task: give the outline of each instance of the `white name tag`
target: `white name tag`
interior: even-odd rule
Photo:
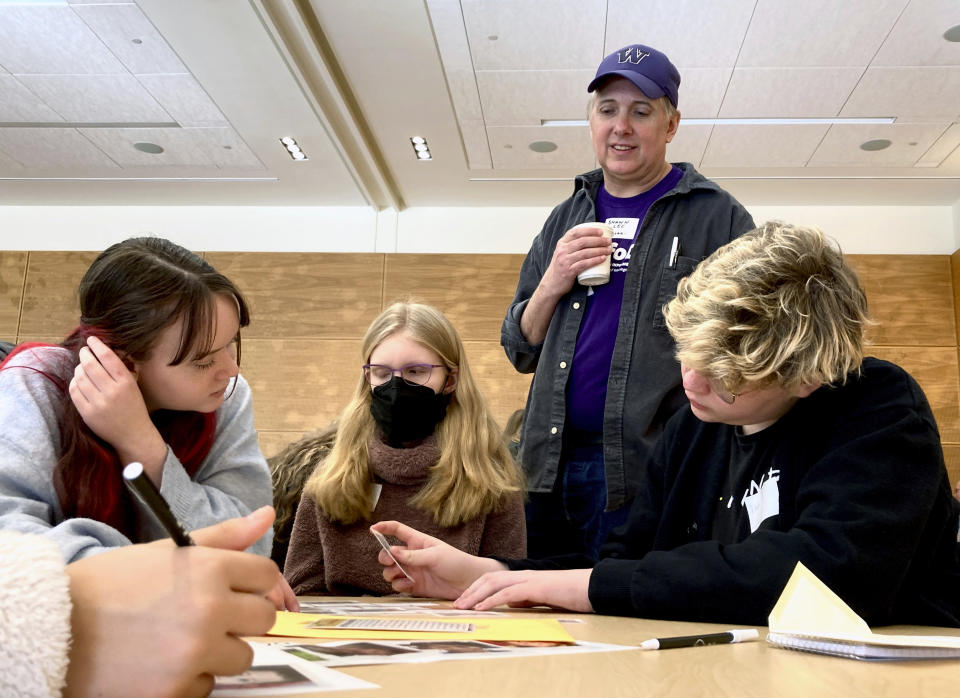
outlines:
[[[636,218],[609,218],[604,222],[611,227],[614,239],[626,239],[633,240],[635,236],[640,219]]]

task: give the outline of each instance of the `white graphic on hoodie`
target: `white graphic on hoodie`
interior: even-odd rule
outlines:
[[[752,481],[741,499],[741,505],[746,507],[749,519],[751,533],[755,532],[763,521],[779,514],[779,486],[778,486],[780,471],[771,467],[760,479],[760,484]]]

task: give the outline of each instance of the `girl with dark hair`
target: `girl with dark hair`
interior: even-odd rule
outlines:
[[[80,324],[60,345],[20,344],[0,366],[0,528],[43,534],[57,543],[68,563],[112,547],[166,537],[163,529],[123,484],[121,470],[126,463],[138,460],[188,531],[247,513],[271,502],[271,478],[254,430],[250,388],[239,373],[240,329],[249,323],[248,307],[236,287],[202,258],[162,238],[132,238],[107,248],[90,266],[79,285]],[[269,555],[271,542],[269,533],[251,547],[250,551]]]

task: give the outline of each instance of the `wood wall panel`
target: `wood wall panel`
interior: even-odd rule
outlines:
[[[898,364],[914,377],[924,391],[934,413],[943,442],[956,443],[960,442],[960,390],[958,380],[958,357],[956,347],[885,347],[875,346],[868,349],[869,354]]]
[[[307,432],[293,431],[274,431],[258,430],[258,439],[259,445],[264,457],[269,458],[277,454],[285,447],[289,444],[298,440]]]
[[[950,264],[952,284],[952,293],[955,324],[960,326],[960,249],[950,256]],[[958,333],[957,340],[957,344],[960,345],[960,333]]]
[[[506,310],[514,294],[524,255],[483,255],[396,254],[386,256],[384,287],[384,307],[394,301],[411,297],[439,308],[456,327],[463,340],[480,340],[499,341],[500,329]]]
[[[412,296],[437,306],[448,315],[463,337],[471,369],[498,422],[503,424],[510,414],[524,405],[531,376],[515,373],[499,345],[500,324],[515,287],[523,255],[415,255],[228,253],[206,253],[212,264],[233,279],[250,299],[254,324],[244,332],[243,372],[253,387],[255,419],[264,453],[269,456],[306,433],[325,425],[341,412],[358,381],[362,334],[387,301]],[[960,313],[960,251],[951,256],[863,255],[849,257],[862,277],[874,318],[881,323],[868,332],[874,344],[867,353],[899,363],[917,379],[929,398],[941,431],[946,462],[954,485],[960,478],[960,358],[955,319]],[[96,252],[0,252],[0,339],[58,342],[77,322],[76,286]]]
[[[943,446],[944,452],[944,456],[951,484],[955,493],[960,482],[960,445],[954,444],[948,444]]]
[[[384,254],[256,253],[206,253],[205,258],[219,271],[232,280],[246,297],[251,307],[251,326],[244,331],[244,337],[259,338],[341,338],[362,336],[373,319],[379,314],[382,294]]]
[[[307,432],[325,425],[340,413],[351,396],[361,374],[359,353],[360,345],[359,339],[340,340],[308,339],[248,339],[244,337],[241,370],[253,389],[255,422],[257,428],[269,431]]]
[[[848,259],[857,271],[867,295],[871,317],[877,324],[868,328],[867,335],[869,340],[879,345],[955,346],[957,342],[954,313],[954,297],[950,259],[944,255],[849,255]]]
[[[512,412],[525,406],[532,374],[519,374],[507,359],[502,348],[498,342],[465,342],[465,349],[471,372],[487,402],[495,419],[502,428]]]
[[[82,277],[98,253],[94,252],[30,252],[19,329],[19,337],[36,336],[54,336],[62,339],[79,323],[79,309],[76,289]]]
[[[0,341],[16,341],[20,315],[20,310],[28,253],[11,251],[9,252],[0,252]]]

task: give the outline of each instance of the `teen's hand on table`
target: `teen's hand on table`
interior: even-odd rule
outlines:
[[[213,674],[228,675],[244,672],[252,663],[252,650],[239,636],[264,634],[275,621],[275,610],[267,595],[277,583],[277,566],[268,558],[240,552],[265,534],[274,519],[272,508],[266,506],[245,517],[195,531],[191,535],[199,545],[176,548],[170,540],[121,547],[67,565],[72,601],[72,638],[66,696],[120,696],[143,695],[170,696],[203,696],[213,689]]]
[[[272,590],[268,593],[267,597],[274,605],[276,609],[281,611],[285,610],[295,612],[299,612],[300,608],[300,604],[286,579],[278,569],[278,578],[276,583]]]
[[[259,509],[247,516],[227,520],[218,525],[194,531],[191,535],[197,544],[242,551],[257,541],[273,523],[275,513],[272,507],[267,506]],[[276,609],[299,612],[299,603],[288,582],[278,570],[276,582],[266,596]]]
[[[116,449],[122,463],[140,461],[154,483],[159,488],[163,465],[168,448],[151,420],[137,381],[137,376],[126,367],[118,355],[97,337],[89,337],[86,346],[79,350],[79,361],[69,385],[69,394],[81,417],[90,429]]]
[[[594,612],[588,597],[589,580],[593,569],[576,569],[572,570],[525,570],[494,572],[485,574],[475,581],[454,603],[454,607],[464,609],[488,610],[498,606],[525,607],[543,605],[579,612]]]
[[[413,581],[408,580],[384,550],[379,553],[378,560],[384,566],[383,577],[390,583],[394,591],[411,593],[417,596],[454,599],[478,577],[488,571],[503,570],[504,566],[495,560],[470,555],[441,541],[395,521],[381,521],[370,527],[386,536],[392,536],[404,542],[406,546],[391,546],[391,552],[403,568],[413,577]]]

